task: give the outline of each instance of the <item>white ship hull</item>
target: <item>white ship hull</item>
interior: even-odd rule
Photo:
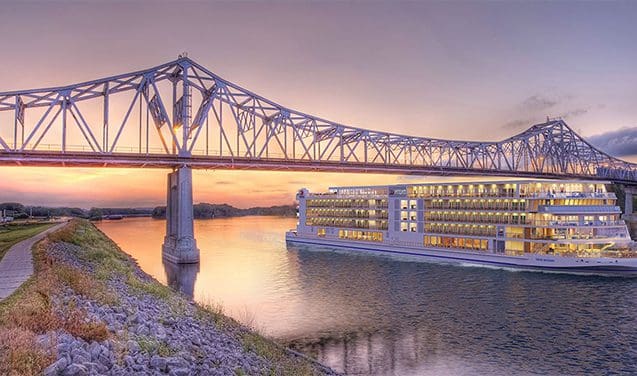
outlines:
[[[461,264],[487,265],[502,268],[511,268],[520,270],[587,275],[614,276],[637,277],[637,258],[584,258],[531,254],[520,256],[503,255],[477,251],[443,248],[424,248],[374,242],[328,239],[311,235],[298,234],[294,231],[287,231],[286,236],[286,241],[292,243],[334,247],[371,254],[380,254],[412,256],[418,257],[424,261],[438,262],[442,261]]]

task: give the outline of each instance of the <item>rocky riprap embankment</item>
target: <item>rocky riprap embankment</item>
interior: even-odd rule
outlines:
[[[88,342],[63,330],[38,336],[40,343],[57,349],[57,360],[44,370],[44,375],[136,375],[159,374],[182,375],[233,375],[336,374],[328,369],[276,347],[272,347],[267,341],[217,312],[206,310],[180,295],[169,290],[141,271],[135,262],[127,256],[117,256],[131,265],[126,272],[113,263],[113,270],[109,271],[98,255],[86,257],[84,247],[66,242],[59,241],[48,244],[46,251],[55,264],[68,265],[100,280],[110,295],[109,302],[101,302],[78,293],[76,289],[66,286],[54,297],[52,304],[56,307],[66,307],[70,305],[86,311],[89,319],[106,324],[109,334],[107,339]]]

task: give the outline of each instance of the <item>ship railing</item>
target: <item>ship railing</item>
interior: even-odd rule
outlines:
[[[581,223],[578,222],[568,221],[542,220],[534,220],[529,222],[530,224],[540,226],[555,226],[574,227],[589,226],[625,226],[625,222],[623,220],[611,221],[585,221]]]
[[[363,204],[339,203],[327,203],[323,204],[311,203],[306,203],[306,208],[323,208],[346,209],[358,209],[381,210],[387,210],[389,206],[381,204]]]
[[[478,218],[476,217],[472,218],[450,217],[425,216],[425,220],[430,221],[448,222],[452,222],[472,224],[513,224],[520,225],[531,224],[531,221],[527,219],[523,220],[520,219],[516,221],[512,220],[496,219],[498,218],[488,219]]]
[[[464,192],[460,194],[451,192],[412,194],[410,197],[423,198],[482,198],[517,198],[518,195],[514,193],[486,191],[479,191],[475,192]]]
[[[428,205],[426,209],[438,209],[449,210],[472,211],[480,211],[489,210],[493,211],[500,210],[506,211],[525,212],[527,209],[527,207],[523,205],[439,205]]]
[[[633,250],[628,249],[624,250],[623,249],[621,250],[604,250],[600,252],[601,256],[601,257],[618,258],[637,258],[637,252]]]
[[[616,198],[616,195],[614,193],[592,192],[539,192],[537,193],[520,193],[520,198]]]
[[[479,232],[472,232],[448,231],[440,230],[428,229],[424,232],[429,235],[451,235],[466,236],[489,237],[495,237],[496,235],[495,233]]]
[[[629,236],[624,232],[619,232],[612,234],[607,234],[595,236],[581,235],[573,234],[569,236],[565,235],[538,236],[531,236],[527,239],[534,240],[558,240],[556,241],[563,240],[594,240],[626,238]]]
[[[504,253],[509,256],[522,256],[524,255],[524,251],[522,250],[505,249]]]
[[[565,214],[574,213],[579,214],[602,213],[620,213],[621,209],[617,206],[609,205],[538,205],[538,212],[542,213]]]
[[[525,254],[532,255],[547,255],[564,257],[583,258],[596,258],[600,257],[611,258],[637,258],[637,252],[628,248],[614,249],[598,249],[568,250],[552,249],[553,245],[549,243],[540,245],[535,242],[530,252],[525,252],[521,250],[512,250],[508,249],[504,251],[506,255],[520,256]]]

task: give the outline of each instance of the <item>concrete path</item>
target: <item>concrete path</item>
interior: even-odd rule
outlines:
[[[31,249],[35,243],[44,238],[47,234],[64,226],[66,222],[54,226],[28,239],[26,239],[12,246],[0,261],[0,301],[4,299],[10,295],[28,279],[33,273],[33,262]]]

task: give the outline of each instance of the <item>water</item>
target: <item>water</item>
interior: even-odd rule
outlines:
[[[405,375],[580,375],[637,374],[637,279],[590,277],[524,272],[412,262],[389,257],[369,256],[309,246],[285,246],[284,231],[295,226],[295,218],[244,217],[195,221],[196,238],[201,252],[201,265],[176,267],[162,264],[161,251],[165,222],[146,218],[101,222],[98,226],[138,261],[141,267],[159,280],[194,296],[195,300],[222,303],[226,313],[311,356],[336,370],[350,374]]]

